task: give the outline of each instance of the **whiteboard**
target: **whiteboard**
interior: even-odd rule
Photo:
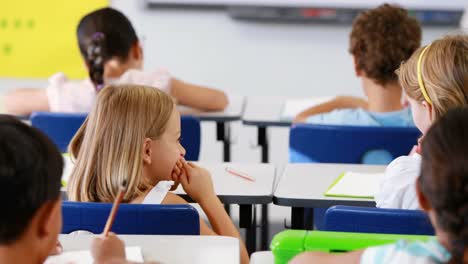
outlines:
[[[223,5],[242,5],[265,6],[303,7],[317,7],[340,8],[372,8],[384,3],[397,4],[408,9],[440,10],[464,10],[468,5],[466,0],[450,0],[446,1],[436,0],[393,0],[388,1],[372,0],[293,0],[147,0],[148,3],[153,4],[182,5],[204,5],[208,6],[212,5],[216,6]]]

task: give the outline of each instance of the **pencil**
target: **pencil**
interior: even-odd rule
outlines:
[[[104,236],[107,236],[111,228],[115,218],[117,211],[122,200],[125,194],[126,190],[126,180],[124,180],[121,185],[119,189],[119,192],[115,199],[110,213],[105,226],[103,233]]]
[[[243,172],[236,170],[232,169],[234,168],[226,167],[226,171],[231,174],[242,178],[246,180],[252,181],[252,183],[256,179]]]

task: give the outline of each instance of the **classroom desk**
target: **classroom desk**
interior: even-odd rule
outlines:
[[[305,229],[306,225],[304,222],[304,208],[330,207],[336,205],[345,205],[375,207],[375,202],[371,199],[348,198],[334,197],[328,197],[324,195],[326,191],[333,182],[338,177],[344,172],[348,171],[370,173],[376,173],[383,172],[387,166],[365,165],[343,164],[303,163],[305,164],[288,164],[283,173],[274,192],[273,199],[274,204],[282,206],[287,206],[292,208],[291,219],[291,227],[294,229]],[[308,229],[314,226],[312,222],[307,224]]]
[[[215,191],[223,204],[238,204],[240,209],[239,216],[239,226],[246,229],[246,246],[250,254],[255,251],[256,239],[256,216],[254,208],[255,204],[268,204],[272,202],[273,194],[273,185],[275,181],[275,174],[276,170],[274,166],[269,164],[241,163],[214,163],[202,162],[197,164],[206,168],[211,173]],[[239,177],[230,174],[225,171],[226,166],[247,174],[255,178],[254,182],[249,181]],[[62,179],[66,182],[73,167],[71,159],[66,157],[64,173]],[[186,195],[181,185],[174,191],[188,201],[193,202],[188,195]]]
[[[268,164],[242,163],[204,163],[198,163],[207,169],[211,172],[216,193],[220,199],[224,204],[239,204],[239,226],[246,229],[246,246],[249,253],[255,252],[256,246],[256,237],[257,219],[255,207],[256,204],[266,205],[272,202],[273,190],[273,185],[275,181],[275,166]],[[225,171],[226,166],[245,173],[255,178],[255,183],[230,174]],[[180,185],[176,192],[186,199],[191,199],[185,193]]]
[[[229,263],[236,264],[240,263],[240,257],[239,240],[231,237],[215,236],[170,236],[148,235],[118,235],[124,241],[126,246],[138,246],[142,248],[143,257],[145,261],[155,261],[158,263],[170,263],[174,264],[197,263],[201,264],[212,263]],[[93,235],[60,235],[59,239],[62,244],[64,251],[89,250]]]
[[[243,113],[242,120],[244,125],[257,127],[257,143],[261,150],[261,162],[265,163],[269,163],[269,144],[267,136],[267,128],[271,126],[278,126],[287,127],[291,125],[291,121],[282,120],[281,115],[286,98],[282,97],[247,97],[245,104],[245,109]],[[268,221],[267,217],[263,217],[268,215],[268,207],[266,206],[262,206],[262,219],[261,246],[261,250],[268,250],[268,236],[269,232],[268,227]]]
[[[256,252],[251,255],[250,260],[250,264],[274,264],[274,256],[272,252],[270,251],[259,251],[261,252]]]
[[[227,108],[223,111],[215,112],[206,112],[189,108],[187,107],[179,106],[178,108],[182,115],[190,115],[194,116],[198,118],[202,121],[209,121],[216,122],[216,136],[218,141],[222,141],[223,145],[223,161],[228,162],[231,160],[230,135],[230,122],[237,121],[241,119],[244,108],[245,101],[244,97],[236,96],[230,96],[229,99],[229,104]]]

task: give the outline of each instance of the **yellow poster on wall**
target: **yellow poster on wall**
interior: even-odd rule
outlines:
[[[76,38],[76,28],[81,17],[91,11],[108,5],[108,0],[12,0],[2,2],[0,9],[0,77],[23,78],[46,78],[57,72],[63,72],[71,78],[84,78],[86,74],[80,54]]]

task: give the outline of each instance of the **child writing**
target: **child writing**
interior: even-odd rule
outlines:
[[[468,108],[450,110],[446,115],[437,121],[432,128],[428,131],[422,144],[422,162],[421,173],[416,182],[416,193],[421,208],[427,212],[436,232],[436,238],[432,239],[427,242],[410,242],[400,241],[395,244],[373,247],[358,251],[342,254],[333,255],[321,253],[305,253],[295,258],[291,263],[359,263],[363,264],[372,263],[455,263],[468,264],[468,201],[467,197],[468,187],[468,142],[466,138],[468,131]]]
[[[172,99],[160,90],[150,87],[134,85],[110,85],[99,92],[96,103],[84,123],[70,143],[70,153],[75,160],[75,166],[70,176],[68,187],[69,200],[88,202],[112,202],[118,192],[119,185],[123,180],[127,180],[127,191],[122,201],[129,203],[166,204],[188,203],[180,197],[168,191],[176,189],[180,182],[185,191],[194,201],[198,203],[206,214],[213,230],[200,218],[200,234],[205,235],[222,235],[240,238],[239,234],[214,191],[210,173],[206,170],[184,160],[185,150],[180,143],[180,116]],[[248,256],[245,248],[241,241],[241,255],[242,263],[248,263]]]
[[[105,83],[141,84],[156,87],[166,92],[176,99],[179,104],[206,111],[224,110],[228,103],[226,95],[221,91],[190,84],[174,78],[165,70],[143,72],[143,53],[141,44],[131,23],[125,15],[113,8],[103,8],[90,13],[81,19],[77,29],[77,35],[80,51],[89,73],[89,79],[77,82],[69,80],[63,73],[54,74],[49,81],[49,86],[45,89],[21,89],[5,95],[5,108],[11,114],[26,115],[36,111],[71,112],[90,112],[96,96]]]
[[[404,107],[401,102],[402,90],[398,82],[397,76],[394,72],[399,66],[401,62],[409,58],[412,53],[420,46],[421,36],[421,28],[417,21],[409,16],[405,9],[395,6],[385,4],[376,8],[363,12],[355,19],[350,36],[350,42],[349,51],[353,57],[356,75],[361,78],[363,90],[368,100],[347,96],[339,96],[331,101],[312,107],[300,113],[295,119],[295,123],[306,123],[337,125],[386,126],[396,126],[403,127],[414,126],[409,109]]]
[[[424,135],[432,123],[441,117],[451,108],[468,105],[468,35],[456,35],[446,37],[435,41],[431,44],[416,51],[407,62],[402,64],[398,74],[400,83],[406,92],[408,101],[411,106],[414,121],[420,132]],[[415,191],[414,183],[420,172],[421,157],[417,152],[411,155],[399,157],[389,164],[382,179],[375,197],[377,206],[385,208],[416,209],[419,207]]]
[[[43,263],[50,254],[56,254],[61,252],[61,248],[57,241],[62,225],[60,188],[63,166],[63,158],[56,146],[40,131],[21,122],[10,116],[0,115],[0,195],[2,216],[0,218],[0,263]],[[94,242],[93,255],[99,258],[97,263],[105,262],[109,259],[117,258],[123,262],[125,255],[122,247],[116,250],[114,245],[121,242],[115,235],[111,234],[107,237],[98,239]]]

